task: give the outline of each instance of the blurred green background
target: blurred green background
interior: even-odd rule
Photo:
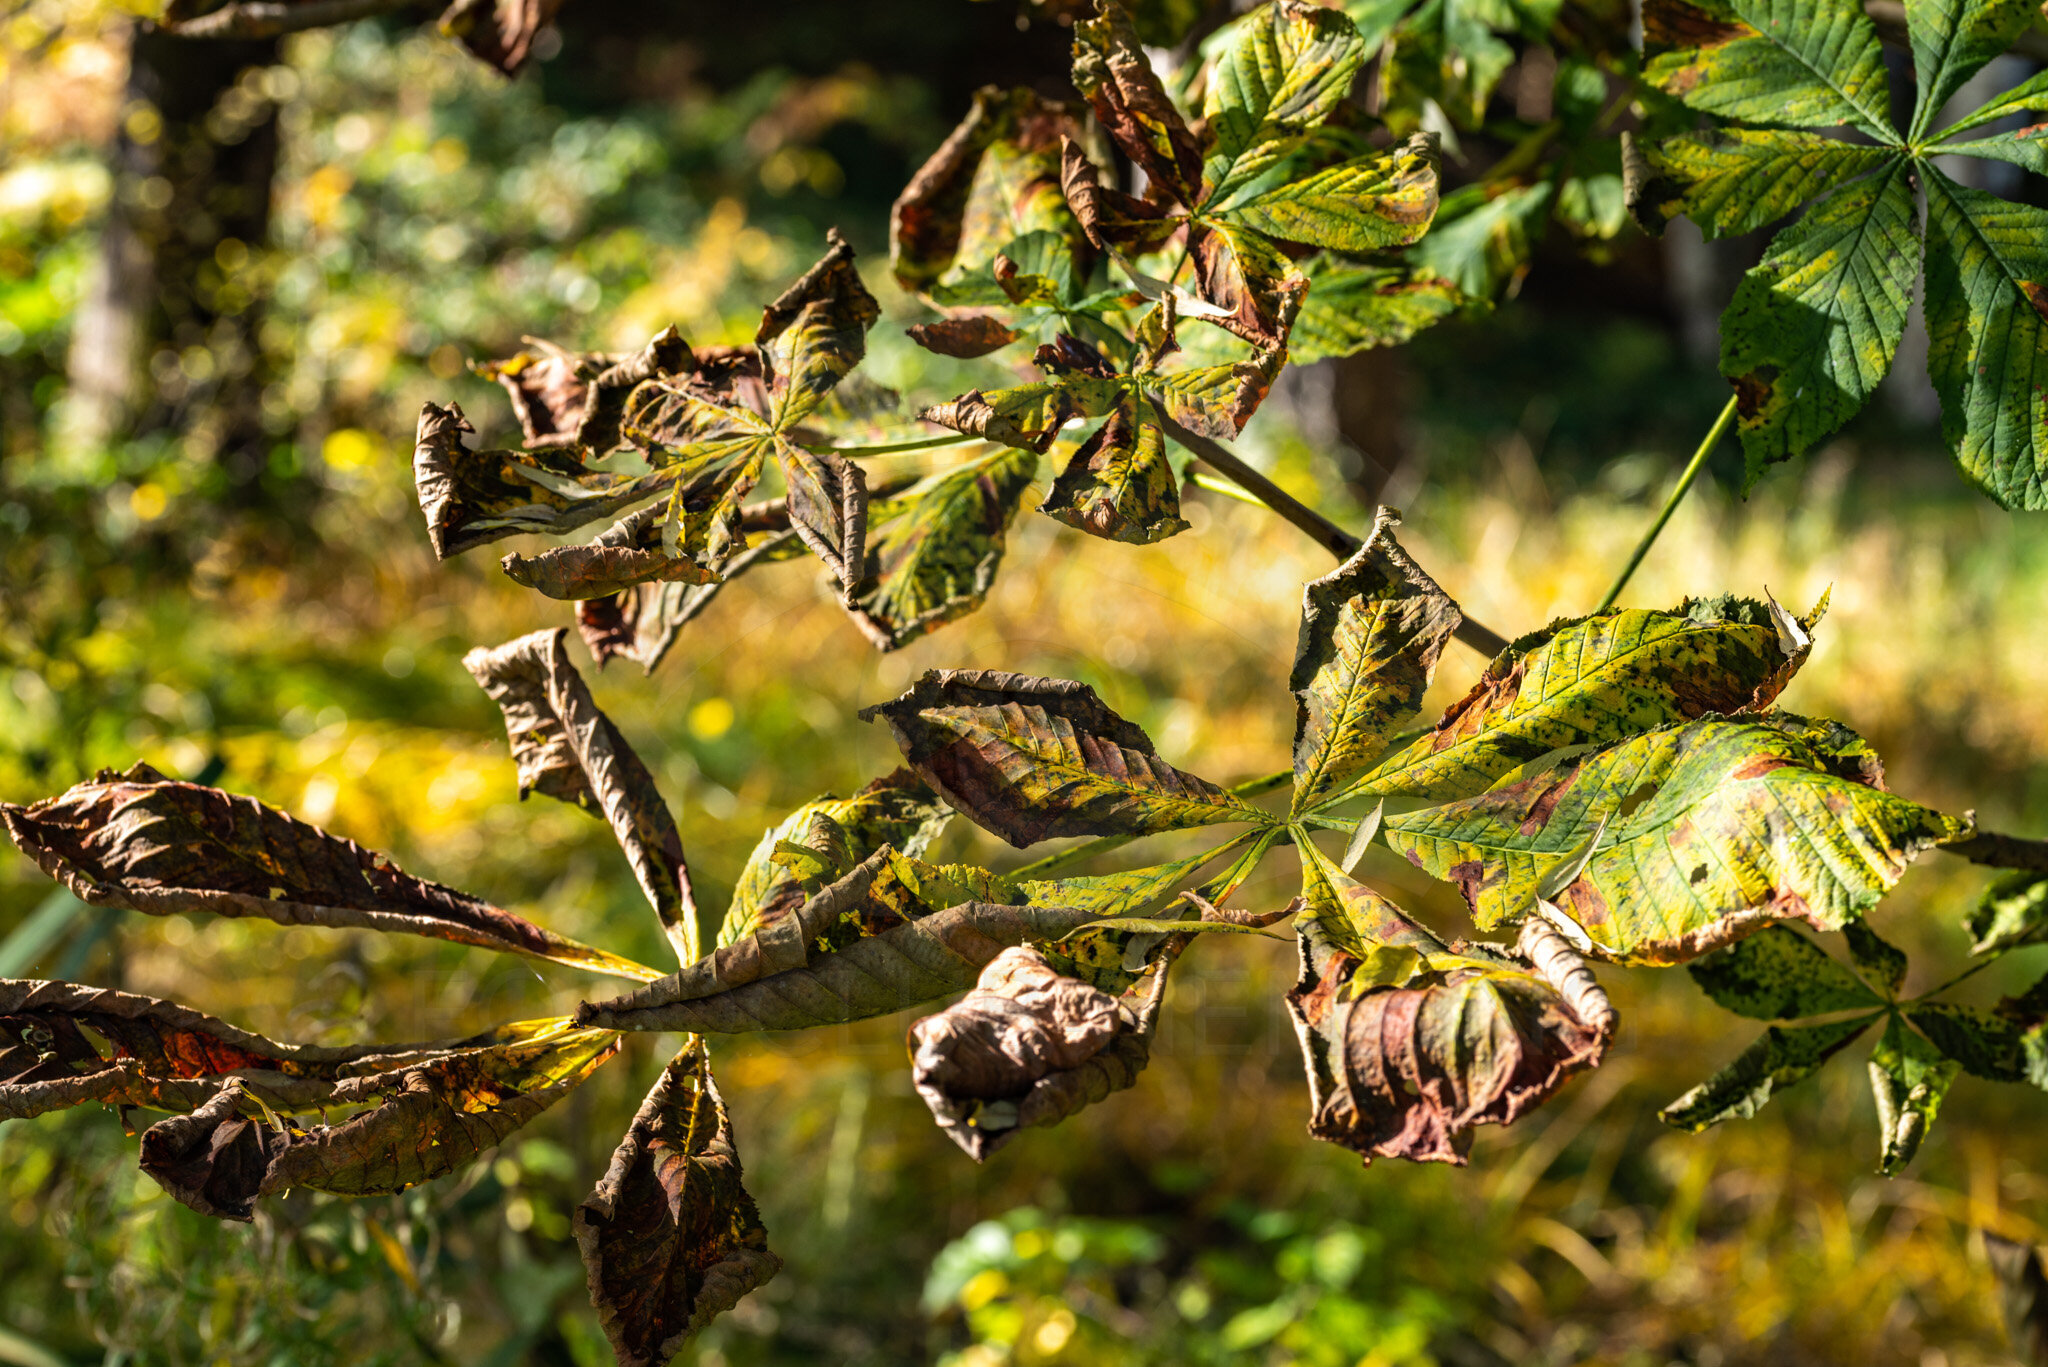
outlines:
[[[458,664],[466,649],[567,620],[566,608],[509,584],[488,553],[437,565],[414,507],[407,442],[421,401],[461,400],[489,445],[517,436],[500,393],[464,369],[535,334],[572,346],[633,347],[671,320],[696,344],[747,340],[761,307],[842,225],[885,309],[864,374],[917,398],[947,398],[961,371],[906,342],[918,308],[887,283],[887,203],[987,78],[1059,83],[1066,34],[997,3],[792,4],[640,27],[629,9],[592,4],[509,83],[402,15],[233,54],[182,123],[133,84],[128,16],[81,0],[31,0],[0,15],[0,800],[28,801],[133,758],[267,800],[578,938],[657,962],[659,933],[605,827],[567,806],[518,803],[498,713]],[[1193,950],[1177,973],[1156,1058],[1137,1088],[975,1166],[943,1138],[910,1088],[900,1018],[720,1047],[742,1158],[786,1271],[684,1353],[695,1364],[1010,1364],[1990,1363],[2009,1361],[1976,1229],[2040,1239],[2048,1222],[2048,1107],[2027,1091],[1962,1080],[1908,1174],[1880,1181],[1869,1090],[1855,1051],[1754,1119],[1690,1138],[1663,1130],[1653,1112],[1744,1047],[1755,1027],[1717,1012],[1683,973],[1601,972],[1625,1014],[1611,1062],[1511,1131],[1484,1131],[1468,1169],[1373,1165],[1306,1137],[1307,1091],[1279,998],[1295,972],[1287,947],[1239,937]],[[246,1227],[211,1224],[143,1180],[115,1116],[95,1110],[0,1124],[0,1363],[607,1363],[568,1223],[675,1040],[639,1037],[589,1085],[464,1176],[387,1200],[291,1195]],[[1286,691],[1301,585],[1329,562],[1269,513],[1189,490],[1190,532],[1149,550],[1097,542],[1026,512],[987,609],[887,657],[867,647],[804,560],[728,589],[650,679],[616,664],[592,685],[678,806],[700,897],[717,906],[763,828],[821,791],[849,792],[896,762],[888,736],[852,718],[930,667],[997,667],[1087,680],[1186,767],[1228,783],[1283,764],[1294,712]],[[1624,237],[1601,265],[1547,250],[1516,299],[1389,352],[1297,371],[1239,445],[1294,492],[1356,529],[1377,496],[1406,509],[1405,541],[1473,616],[1511,636],[1595,603],[1726,392],[1698,354],[1700,262],[1729,264],[1681,238],[1667,248]],[[1787,706],[1840,718],[1876,742],[1900,792],[2031,835],[2048,829],[2048,525],[1994,508],[1955,478],[1910,375],[1826,449],[1738,500],[1731,481],[1696,489],[1624,600],[1654,606],[1725,591],[1834,605]],[[74,978],[177,999],[287,1040],[430,1039],[569,1008],[604,982],[412,938],[89,911],[9,850],[0,856],[0,975]],[[1916,988],[1963,963],[1980,872],[1931,855],[1873,918],[1914,955]],[[121,298],[106,242],[154,214],[179,227]],[[1378,851],[1365,874],[1454,931],[1456,897]],[[1985,1001],[2028,984],[2041,953],[2022,951],[1971,985]],[[1278,858],[1242,896],[1271,907],[1292,893],[1290,861]],[[1458,648],[1431,700],[1456,698],[1483,663]],[[208,179],[268,185],[268,200],[189,198]],[[948,856],[1018,861],[956,822]],[[124,380],[105,339],[145,338]]]

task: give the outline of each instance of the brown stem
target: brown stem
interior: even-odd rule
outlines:
[[[266,0],[244,0],[193,18],[163,23],[163,29],[180,37],[195,39],[240,38],[267,38],[411,8],[418,0],[298,0],[294,3],[277,3]]]
[[[1346,560],[1362,546],[1362,541],[1323,515],[1305,505],[1217,441],[1197,434],[1168,417],[1161,409],[1158,414],[1162,430],[1177,443],[1239,485],[1288,522],[1299,528],[1340,561]],[[1464,616],[1455,633],[1456,639],[1490,657],[1499,655],[1510,642],[1487,627]]]
[[[2048,840],[2032,839],[2009,836],[1993,832],[1981,831],[1971,837],[1944,844],[1939,848],[1978,864],[1999,868],[2037,872],[2048,872]]]

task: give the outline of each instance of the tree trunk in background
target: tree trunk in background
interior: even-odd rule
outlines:
[[[237,83],[245,71],[278,62],[277,40],[181,40],[144,23],[134,33],[122,123],[111,158],[114,181],[97,267],[76,323],[69,359],[65,445],[88,456],[124,438],[169,428],[185,434],[190,454],[218,461],[231,498],[249,499],[266,462],[257,300],[244,269],[266,240],[279,146],[276,111],[257,83]]]

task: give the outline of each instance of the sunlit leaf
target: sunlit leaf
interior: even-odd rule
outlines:
[[[1073,81],[1111,138],[1158,185],[1188,206],[1196,203],[1204,174],[1199,142],[1167,95],[1121,5],[1111,3],[1099,6],[1097,17],[1075,23]]]
[[[1935,1118],[1943,1098],[1960,1070],[1957,1064],[1945,1058],[1898,1016],[1891,1016],[1870,1060],[1869,1069],[1881,1136],[1880,1175],[1894,1176],[1913,1159]]]
[[[713,1081],[707,1052],[700,1040],[687,1041],[646,1098],[595,1189],[576,1208],[574,1223],[599,1321],[622,1367],[666,1367],[692,1335],[778,1272],[782,1261],[768,1249],[758,1210],[746,1190],[726,1108]]]
[[[407,875],[383,856],[243,795],[168,779],[141,763],[124,773],[106,770],[57,797],[27,807],[0,803],[0,815],[16,845],[85,903],[164,915],[183,913],[260,917],[284,924],[370,929],[427,936],[644,980],[655,971],[555,934],[530,921],[446,886]]]
[[[1849,143],[1835,138],[1786,130],[1727,128],[1687,134],[1653,143],[1641,150],[1642,164],[1629,185],[1629,208],[1648,230],[1659,234],[1667,222],[1682,212],[1693,219],[1708,238],[1746,233],[1783,217],[1815,196],[1880,168],[1898,155],[1891,149]]]
[[[686,376],[696,369],[696,357],[672,325],[654,338],[641,351],[627,355],[571,352],[539,339],[529,339],[530,347],[509,358],[472,367],[480,374],[499,383],[509,396],[528,448],[581,445],[600,457],[621,444],[620,424],[627,395],[641,381],[659,376]]]
[[[1187,522],[1179,516],[1179,484],[1166,455],[1163,432],[1156,424],[1143,421],[1140,412],[1150,412],[1146,401],[1126,397],[1110,414],[1107,421],[1082,443],[1055,481],[1039,511],[1098,537],[1135,544],[1152,544],[1187,528]]]
[[[1646,0],[1642,7],[1644,79],[1702,112],[1758,123],[1824,127],[1852,124],[1884,143],[1899,141],[1890,121],[1884,66],[1877,34],[1857,0]]]
[[[702,584],[717,578],[709,569],[688,558],[670,557],[661,548],[662,505],[651,505],[628,514],[587,544],[556,547],[530,557],[509,553],[500,564],[511,580],[561,600],[587,600],[622,593],[639,584],[667,582]]]
[[[1413,267],[1348,264],[1335,257],[1319,256],[1302,265],[1312,284],[1289,334],[1288,350],[1293,361],[1303,364],[1406,342],[1419,332],[1453,314],[1466,300],[1454,283]]]
[[[1924,134],[1947,101],[1987,62],[2006,52],[2039,15],[2039,6],[2029,0],[1908,0],[1905,10],[1915,75],[1915,101],[1907,136],[1917,139]]]

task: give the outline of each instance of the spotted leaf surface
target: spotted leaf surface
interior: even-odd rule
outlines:
[[[1750,232],[1790,213],[1810,199],[1895,161],[1899,154],[1890,149],[1848,143],[1838,139],[1787,130],[1727,128],[1677,136],[1652,144],[1643,152],[1644,164],[1628,185],[1631,212],[1654,234],[1680,212],[1692,218],[1709,238]]]
[[[1869,1015],[1856,1019],[1802,1027],[1772,1027],[1726,1067],[1661,1110],[1660,1119],[1675,1128],[1695,1133],[1728,1119],[1753,1117],[1776,1093],[1805,1079],[1866,1030],[1876,1017]]]
[[[1869,1070],[1880,1130],[1880,1175],[1893,1176],[1903,1169],[1916,1154],[1960,1068],[1955,1062],[1947,1059],[1900,1017],[1891,1016],[1869,1062]]]
[[[1701,111],[1737,120],[1814,127],[1853,125],[1883,142],[1899,141],[1889,119],[1887,87],[1878,36],[1856,0],[1647,0],[1642,9],[1644,76],[1650,83]]]
[[[1060,474],[1039,510],[1066,524],[1104,539],[1142,545],[1155,543],[1186,529],[1189,524],[1179,516],[1179,483],[1167,458],[1163,433],[1156,423],[1143,420],[1151,413],[1149,401],[1127,396],[1077,449]]]
[[[1798,920],[1831,931],[1866,912],[1893,886],[1918,851],[1968,831],[1969,825],[1834,771],[1828,756],[1797,734],[1766,724],[1708,718],[1652,732],[1477,797],[1386,819],[1387,842],[1431,874],[1458,883],[1481,926],[1493,927],[1529,911],[1540,879],[1600,834],[1580,875],[1554,899],[1605,954],[1643,963],[1680,963],[1750,932],[1761,922]]]
[[[1860,978],[1804,935],[1785,926],[1771,926],[1730,946],[1694,960],[1687,968],[1695,981],[1718,1005],[1742,1015],[1761,1020],[1788,1020],[1852,1009],[1872,1009],[1883,1003]]]

